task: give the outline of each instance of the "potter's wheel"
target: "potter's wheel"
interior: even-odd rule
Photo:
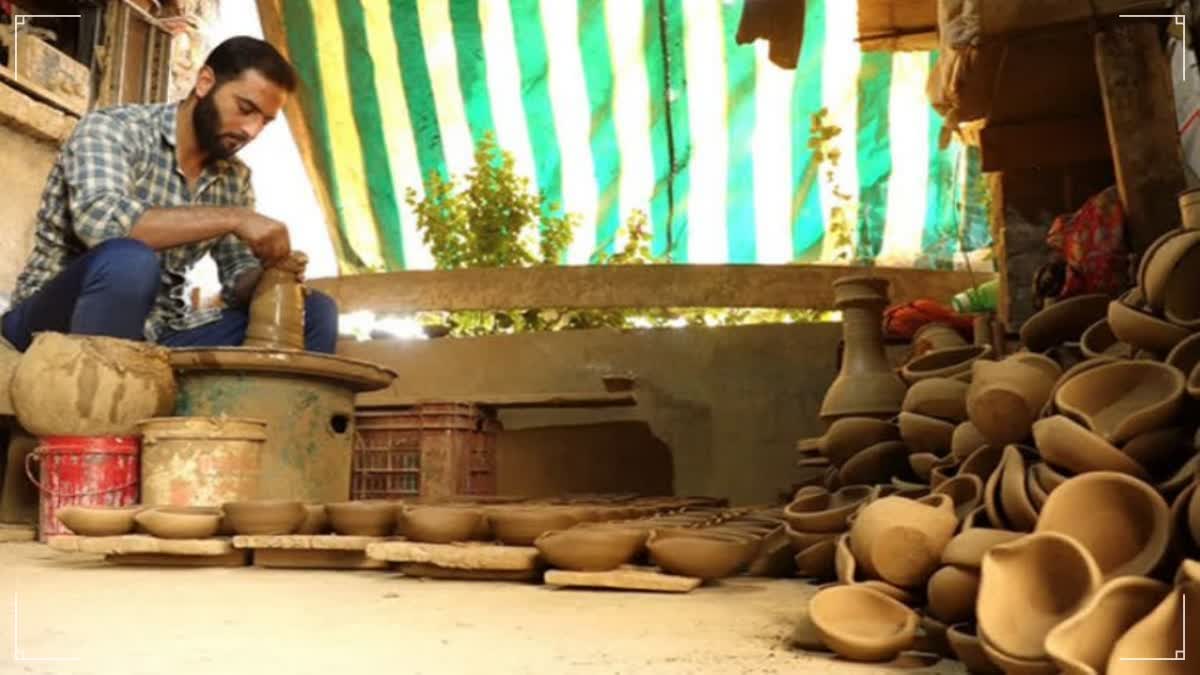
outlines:
[[[169,357],[170,364],[176,371],[238,371],[248,373],[265,373],[323,378],[339,381],[356,392],[371,391],[388,387],[398,374],[394,371],[369,362],[319,353],[296,350],[259,347],[222,347],[171,349]]]

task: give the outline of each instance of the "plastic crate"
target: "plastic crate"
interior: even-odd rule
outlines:
[[[351,499],[393,499],[417,496],[435,498],[462,495],[495,495],[497,489],[496,435],[503,428],[492,412],[471,404],[451,403],[436,403],[407,408],[359,410],[356,414],[356,428],[352,464]]]

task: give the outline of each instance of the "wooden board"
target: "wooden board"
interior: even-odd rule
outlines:
[[[248,551],[233,550],[227,553],[216,555],[182,555],[147,553],[113,554],[106,555],[106,561],[116,564],[131,565],[186,567],[241,567],[249,564],[250,557]]]
[[[390,562],[368,558],[362,550],[303,549],[293,548],[256,548],[253,552],[253,563],[256,567],[304,569],[386,569],[390,567]]]
[[[424,404],[443,403],[450,401],[464,401],[479,406],[498,409],[519,408],[600,408],[637,406],[637,398],[633,392],[573,392],[519,395],[513,394],[482,394],[472,393],[432,397],[411,397],[395,395],[386,390],[361,394],[356,400],[356,408],[365,409],[376,407],[413,407]]]
[[[0,524],[0,543],[7,543],[26,542],[33,541],[36,536],[36,531],[34,527],[25,525]]]
[[[599,572],[584,572],[553,569],[545,571],[544,580],[547,585],[563,587],[596,588],[680,593],[689,592],[700,586],[702,581],[696,578],[664,574],[655,568],[625,566],[615,570]]]
[[[400,541],[374,543],[367,546],[366,552],[368,557],[380,560],[409,563],[424,563],[446,568],[498,571],[525,571],[538,569],[538,550],[533,547],[521,547],[482,543],[434,544]]]
[[[385,540],[381,537],[331,535],[237,535],[232,538],[233,546],[240,549],[318,550],[333,551],[364,551],[369,544]]]
[[[863,51],[928,51],[938,48],[938,33],[937,0],[858,0],[858,41]]]
[[[239,553],[228,538],[192,539],[172,540],[137,534],[108,537],[87,537],[72,535],[62,535],[50,537],[47,542],[51,549],[67,552],[77,552],[114,555],[150,554],[162,554],[174,556],[217,556]]]
[[[398,565],[398,570],[406,576],[447,580],[491,581],[528,582],[538,580],[540,569],[510,571],[496,570],[476,570],[448,568],[422,563],[406,563]]]

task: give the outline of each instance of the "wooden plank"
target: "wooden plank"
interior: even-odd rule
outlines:
[[[105,560],[115,564],[128,565],[163,566],[180,567],[241,567],[249,564],[249,551],[234,550],[227,553],[218,555],[184,555],[147,553],[113,554],[106,555]]]
[[[229,538],[193,539],[162,539],[147,535],[136,534],[107,537],[90,537],[71,535],[60,535],[50,537],[47,542],[51,549],[67,552],[77,552],[114,555],[149,554],[161,554],[173,556],[219,556],[236,552]]]
[[[237,535],[232,538],[233,546],[240,549],[323,550],[334,551],[364,551],[369,544],[386,540],[380,537],[333,535]]]
[[[598,572],[584,572],[553,569],[545,571],[544,580],[547,585],[562,587],[571,587],[682,593],[689,592],[700,586],[702,581],[697,578],[665,574],[654,568],[626,566],[615,570]]]
[[[1089,161],[1107,160],[1111,155],[1106,124],[1103,116],[1084,119],[1058,120],[1002,125],[988,125],[979,132],[983,172],[989,172],[1049,166],[1060,166]]]
[[[402,313],[423,310],[488,310],[534,308],[578,308],[736,307],[834,309],[833,281],[844,276],[872,274],[889,280],[891,301],[898,303],[924,298],[946,303],[958,292],[994,277],[991,273],[976,273],[974,278],[966,272],[878,267],[870,269],[831,265],[633,265],[625,266],[561,266],[392,272],[314,279],[308,285],[334,297],[343,312],[362,310]]]
[[[1060,24],[1088,21],[1094,14],[1099,17],[1113,17],[1120,14],[1133,13],[1145,13],[1156,14],[1169,13],[1170,0],[991,0],[975,3],[978,8],[980,32],[987,37],[1037,29]]]
[[[860,34],[858,41],[861,50],[867,52],[935,51],[939,48],[939,36],[935,29],[931,31],[920,31],[909,33],[900,32],[865,34]]]
[[[441,544],[395,541],[369,544],[366,550],[368,557],[392,562],[425,563],[447,568],[500,571],[526,571],[538,568],[538,550],[533,547],[508,546],[480,543]]]
[[[253,552],[253,563],[255,567],[297,569],[387,569],[391,564],[385,561],[368,558],[363,551],[351,550],[335,550],[272,548],[256,548]]]
[[[1103,94],[1104,107],[1119,191],[1127,215],[1127,238],[1134,254],[1142,254],[1153,241],[1166,232],[1181,225],[1177,196],[1186,186],[1183,158],[1178,133],[1169,63],[1160,45],[1157,25],[1152,22],[1127,21],[1097,34],[1095,38],[1095,56]]]
[[[20,525],[0,524],[0,543],[12,543],[33,541],[36,537],[36,531],[34,527],[30,526]]]
[[[384,407],[413,407],[424,404],[443,403],[450,401],[461,401],[480,406],[500,409],[521,408],[600,408],[637,406],[637,397],[631,392],[597,393],[561,393],[517,395],[501,394],[476,394],[470,393],[454,396],[422,397],[395,396],[388,389],[359,395],[356,401],[356,408],[365,409]]]
[[[406,563],[398,566],[398,570],[405,576],[446,580],[492,581],[527,582],[538,580],[540,569],[510,571],[496,570],[478,570],[447,568],[421,563]]]
[[[937,0],[858,0],[858,40],[863,51],[930,51],[938,48],[938,10]]]

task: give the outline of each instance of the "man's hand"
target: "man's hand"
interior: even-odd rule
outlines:
[[[248,245],[254,254],[266,265],[285,259],[291,253],[290,240],[286,226],[281,222],[252,211],[247,210],[234,229],[234,234]]]

